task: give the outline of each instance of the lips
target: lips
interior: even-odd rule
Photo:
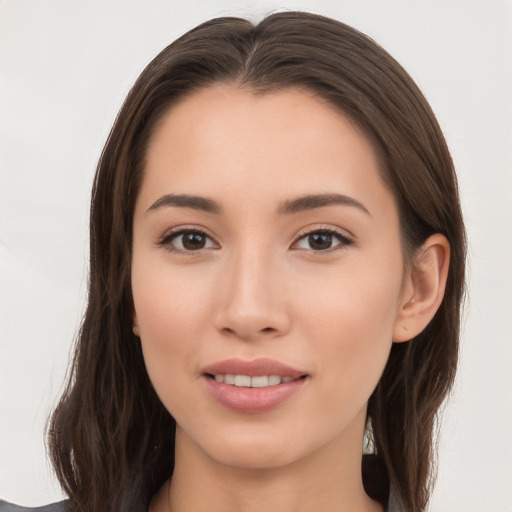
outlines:
[[[231,359],[212,364],[204,368],[202,372],[202,378],[209,392],[223,406],[241,413],[256,413],[263,412],[276,407],[300,390],[308,380],[306,373],[274,360],[264,358],[251,361],[246,361],[239,359]]]

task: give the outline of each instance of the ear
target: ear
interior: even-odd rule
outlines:
[[[434,316],[442,301],[444,294],[448,272],[450,255],[450,248],[448,240],[442,234],[433,234],[425,242],[416,252],[404,278],[403,294],[401,299],[393,333],[393,342],[404,342],[413,338],[422,332]]]
[[[140,337],[140,331],[138,323],[137,315],[135,311],[134,309],[132,314],[133,318],[133,327],[132,327],[134,335]]]

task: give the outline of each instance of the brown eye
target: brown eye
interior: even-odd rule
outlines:
[[[210,237],[203,232],[195,230],[182,230],[165,235],[160,241],[159,244],[171,251],[182,252],[195,252],[203,249],[216,248],[217,246]]]
[[[196,250],[204,248],[206,244],[206,236],[200,233],[188,233],[182,235],[182,242],[183,247],[187,250]]]
[[[340,248],[351,244],[353,241],[343,234],[333,230],[318,230],[309,233],[301,237],[295,245],[295,248],[308,250],[318,252],[325,252],[333,249],[339,246]]]
[[[324,250],[328,249],[332,247],[333,239],[332,234],[328,233],[315,233],[308,236],[308,242],[311,249],[316,250]]]

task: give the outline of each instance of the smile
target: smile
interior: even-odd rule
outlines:
[[[288,383],[296,380],[296,378],[290,377],[282,377],[278,375],[270,375],[254,376],[244,375],[222,374],[217,374],[212,376],[216,382],[220,382],[239,387],[257,388],[261,388],[278,385],[282,383]]]
[[[309,381],[309,377],[307,373],[280,362],[270,359],[262,358],[250,361],[238,359],[231,359],[218,362],[208,366],[202,370],[202,380],[211,396],[222,406],[238,413],[254,414],[268,411],[278,406],[302,390]]]

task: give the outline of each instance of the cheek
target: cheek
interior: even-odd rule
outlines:
[[[178,338],[174,334],[186,335],[202,327],[200,320],[207,312],[209,305],[207,290],[211,287],[208,282],[208,269],[202,269],[196,266],[193,272],[184,267],[177,265],[171,265],[164,254],[151,255],[150,257],[139,256],[135,252],[132,265],[132,289],[136,319],[142,334],[146,333],[148,338],[155,339],[161,339]],[[143,265],[143,261],[147,261],[148,265]]]
[[[301,308],[309,314],[303,316],[303,328],[308,338],[316,340],[318,363],[317,371],[325,394],[337,394],[336,398],[340,403],[354,402],[355,407],[363,406],[375,388],[386,364],[392,344],[393,329],[397,313],[402,277],[402,270],[396,259],[388,265],[363,265],[359,268],[354,267],[329,281],[328,287],[324,286],[322,292],[311,295]]]
[[[205,328],[204,318],[208,315],[207,311],[208,307],[204,292],[204,284],[199,280],[189,280],[184,272],[170,272],[168,265],[154,265],[140,270],[135,258],[132,270],[132,288],[136,319],[140,332],[140,336],[144,358],[150,378],[157,393],[164,404],[171,412],[173,408],[173,395],[166,390],[175,389],[193,378],[197,369],[192,366],[192,362],[198,359],[194,356],[200,351],[200,340],[204,338],[203,332]]]

